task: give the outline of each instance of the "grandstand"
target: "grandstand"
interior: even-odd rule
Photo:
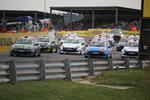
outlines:
[[[84,15],[84,19],[80,22],[84,25],[82,26],[87,26],[87,28],[95,28],[99,27],[98,24],[114,23],[117,24],[120,22],[127,22],[140,21],[141,15],[141,10],[128,8],[121,7],[115,6],[101,7],[97,6],[99,7],[94,6],[92,8],[91,6],[87,7],[83,6],[85,7],[61,7],[63,6],[58,7],[54,6],[56,7],[50,7],[50,11],[52,15],[53,10],[64,11],[70,13],[71,13],[70,19],[71,19],[73,18],[71,17],[73,13],[83,14]],[[73,28],[74,24],[74,22],[72,22],[72,19],[70,23],[71,28]]]

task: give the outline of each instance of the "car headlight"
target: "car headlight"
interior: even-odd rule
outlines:
[[[63,50],[65,48],[62,46],[60,46],[60,50]]]
[[[123,33],[122,35],[121,33],[121,37],[124,37]]]
[[[87,50],[86,48],[84,52],[87,53],[88,53],[88,47]]]
[[[14,50],[15,49],[15,45],[12,45],[10,49],[10,50]]]
[[[124,53],[128,51],[126,49],[122,49],[123,54]]]

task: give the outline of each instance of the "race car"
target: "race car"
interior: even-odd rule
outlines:
[[[60,43],[63,43],[65,40],[70,39],[77,38],[79,36],[64,36],[62,37],[64,38],[60,39]]]
[[[37,39],[33,37],[29,37],[25,36],[26,37],[21,37],[17,39],[15,43],[11,46],[10,52],[10,56],[26,55],[30,55],[34,57],[39,56],[41,55],[40,46],[37,41]]]
[[[111,58],[112,56],[112,49],[108,41],[92,41],[89,45],[85,50],[84,53],[84,57],[87,58],[87,57],[92,58]]]
[[[62,35],[64,36],[62,37],[71,36],[77,36],[79,34],[77,33],[66,33]]]
[[[67,54],[65,53],[72,54],[83,54],[83,49],[86,44],[84,38],[78,37],[74,38],[73,38],[65,40],[64,42],[60,47],[60,54]]]
[[[47,36],[40,36],[42,37],[37,37],[38,42],[40,45],[41,51],[47,51],[51,53],[56,52],[57,52],[57,47],[58,49],[57,44],[55,40],[51,38],[51,39]]]
[[[113,29],[111,32],[111,34],[113,34],[114,41],[117,43],[119,42],[122,37],[124,37],[124,34],[123,34],[121,29]]]
[[[121,51],[121,58],[125,58],[123,57],[127,56],[131,57],[138,56],[138,42],[136,41],[134,42],[128,42]]]
[[[104,40],[109,41],[110,45],[114,46],[114,42],[113,35],[111,33],[105,32],[106,33],[102,33],[98,35],[94,36],[95,37],[91,40],[97,41],[95,40],[102,41],[106,41]]]
[[[128,42],[128,39],[126,38],[122,38],[117,45],[117,46],[116,50],[119,51],[121,51],[126,43]]]

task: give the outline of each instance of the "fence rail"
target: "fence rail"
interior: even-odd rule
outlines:
[[[100,74],[101,72],[105,70],[124,69],[130,69],[136,67],[144,67],[150,64],[150,61],[140,61],[136,59],[131,59],[127,57],[123,59],[125,60],[114,60],[110,58],[110,59],[105,60],[95,59],[91,59],[73,60],[66,59],[62,61],[50,62],[46,62],[43,60],[32,62],[34,61],[27,61],[23,62],[19,61],[14,61],[14,60],[7,62],[1,62],[0,65],[0,83],[9,82],[13,83],[18,81],[22,81],[41,80],[60,79],[66,79],[71,81],[73,79],[80,78],[88,76]]]

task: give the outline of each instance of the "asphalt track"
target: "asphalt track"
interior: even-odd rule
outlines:
[[[4,53],[0,53],[0,62],[4,62],[12,60],[21,61],[37,61],[41,60],[50,61],[57,61],[66,59],[75,60],[85,59],[83,55],[74,55],[64,54],[60,55],[59,53],[43,53],[42,52],[41,57],[37,57],[23,56],[11,57],[9,56],[9,52],[2,52]],[[121,59],[121,55],[120,52],[116,51],[116,47],[114,47],[116,46],[112,47],[113,51],[113,56],[112,54],[113,59]],[[92,37],[84,37],[86,42],[88,43],[89,41]],[[57,36],[57,38],[61,38],[61,36]]]
[[[24,61],[37,61],[41,60],[50,61],[56,61],[67,59],[74,60],[78,59],[76,60],[85,59],[83,55],[76,55],[70,54],[72,55],[68,54],[61,54],[61,55],[58,53],[43,53],[42,52],[41,57],[37,57],[23,56],[11,57],[9,56],[9,52],[2,52],[4,53],[0,53],[0,62],[11,61],[9,60]],[[113,56],[112,54],[113,59],[121,59],[121,55],[120,52],[115,51],[115,48],[113,48]]]

